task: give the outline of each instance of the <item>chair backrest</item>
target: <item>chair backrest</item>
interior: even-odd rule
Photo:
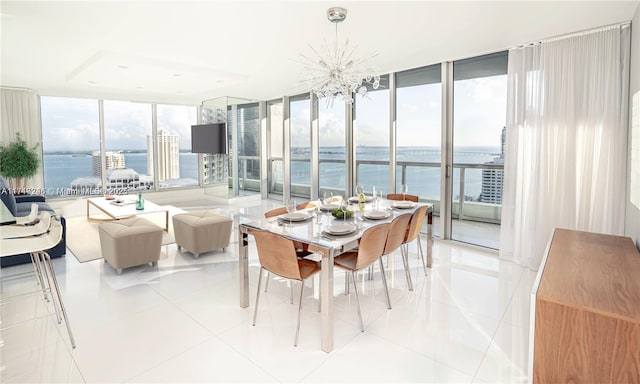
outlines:
[[[387,194],[387,199],[390,200],[405,200],[409,201],[418,202],[419,200],[419,196],[415,195],[405,194],[396,194],[391,193]]]
[[[285,207],[279,207],[281,208],[276,208],[268,211],[264,213],[265,218],[268,218],[288,213],[287,208]],[[296,206],[296,210],[302,210],[306,209],[315,208],[317,207],[317,204],[313,202],[306,202],[299,204]]]
[[[314,202],[312,202],[308,201],[310,202],[305,202],[297,205],[296,208],[297,210],[301,210],[315,208],[319,205],[318,204]]]
[[[293,242],[289,239],[280,235],[265,231],[252,231],[251,234],[255,237],[257,250],[261,266],[270,272],[285,278],[302,280],[296,253]]]
[[[400,215],[393,219],[387,237],[383,253],[385,255],[389,254],[401,246],[401,245],[405,240],[412,214],[407,213]]]
[[[411,218],[404,242],[407,243],[411,242],[417,238],[423,225],[426,212],[429,207],[425,205],[418,208],[411,216]]]
[[[358,247],[358,253],[355,270],[357,270],[368,267],[370,265],[380,258],[383,254],[387,237],[391,224],[389,223],[383,223],[385,224],[380,224],[365,230],[360,240]]]
[[[287,211],[286,207],[279,207],[281,208],[276,208],[268,211],[264,213],[265,218],[268,218],[281,215],[287,213]]]

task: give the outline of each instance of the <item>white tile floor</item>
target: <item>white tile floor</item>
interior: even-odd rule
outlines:
[[[71,253],[54,263],[77,346],[71,349],[64,324],[58,325],[51,316],[4,330],[0,335],[0,383],[65,382],[398,382],[513,383],[526,382],[529,345],[529,300],[535,272],[501,260],[493,253],[441,241],[435,241],[433,267],[425,278],[413,247],[410,259],[415,292],[408,292],[399,255],[391,259],[387,271],[393,309],[386,309],[383,289],[377,269],[373,280],[359,279],[360,297],[366,332],[360,333],[353,294],[345,296],[343,272],[335,272],[335,350],[329,354],[320,351],[320,317],[310,284],[306,290],[299,345],[293,346],[297,306],[289,304],[289,291],[284,281],[271,280],[268,294],[262,293],[256,327],[251,326],[257,280],[258,263],[254,247],[250,252],[251,306],[240,309],[236,240],[234,232],[230,249],[204,254],[196,261],[188,254],[180,254],[175,245],[164,246],[158,268],[138,267],[125,270],[121,276],[100,260],[80,264]],[[49,309],[40,296],[1,306],[2,327],[44,313]],[[222,210],[237,220],[260,216],[263,211],[274,206],[274,202],[240,199]],[[9,276],[31,267],[25,265],[2,269],[2,296],[20,292],[34,282],[30,279],[10,280]]]

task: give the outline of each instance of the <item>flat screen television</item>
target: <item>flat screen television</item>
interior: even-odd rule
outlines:
[[[208,124],[192,125],[191,127],[192,153],[226,154],[228,146],[227,143],[226,123],[210,123]]]

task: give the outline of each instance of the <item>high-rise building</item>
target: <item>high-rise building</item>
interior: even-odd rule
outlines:
[[[179,137],[160,129],[156,137],[156,150],[153,152],[154,144],[153,137],[150,135],[147,136],[147,154],[155,153],[157,160],[157,164],[158,180],[176,179],[180,177],[179,162]],[[153,165],[153,156],[147,156],[147,167],[149,175],[153,175],[154,170]]]
[[[109,151],[105,153],[105,169],[122,169],[126,167],[124,154],[120,151]],[[101,156],[100,151],[94,151],[92,154],[92,175],[97,177],[101,177]]]
[[[502,196],[504,177],[504,168],[500,169],[482,169],[482,188],[480,198],[481,202],[496,204],[502,204]],[[506,127],[504,127],[501,133],[501,152],[499,157],[494,158],[494,160],[484,164],[495,164],[504,165],[504,158],[506,139]]]

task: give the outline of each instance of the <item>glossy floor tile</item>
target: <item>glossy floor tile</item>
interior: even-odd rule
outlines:
[[[356,280],[365,332],[360,331],[353,285],[345,295],[345,273],[337,269],[334,276],[335,348],[330,354],[320,351],[320,315],[314,281],[306,281],[298,347],[293,346],[296,323],[299,286],[294,284],[294,305],[291,301],[290,283],[271,275],[268,292],[261,292],[256,325],[252,325],[259,266],[252,240],[249,249],[250,307],[240,309],[237,252],[237,229],[233,232],[229,249],[202,254],[197,260],[191,254],[179,252],[174,244],[163,246],[158,268],[144,266],[127,269],[119,276],[102,259],[80,264],[72,254],[53,261],[77,347],[72,349],[64,323],[58,324],[49,304],[39,294],[0,306],[1,327],[12,326],[0,332],[0,383],[67,383],[256,382],[331,382],[526,383],[528,373],[530,294],[536,273],[498,258],[496,252],[435,240],[433,265],[425,277],[415,245],[410,246],[410,269],[414,290],[409,292],[400,254],[396,253],[384,260],[392,309],[388,309],[378,265],[374,268],[371,280],[366,272],[359,273]],[[234,220],[234,229],[240,221],[260,217],[263,211],[276,207],[276,203],[252,198],[234,199],[229,205],[216,207]],[[30,272],[30,264],[0,269],[2,299],[35,288],[33,278],[10,278],[21,272]]]

